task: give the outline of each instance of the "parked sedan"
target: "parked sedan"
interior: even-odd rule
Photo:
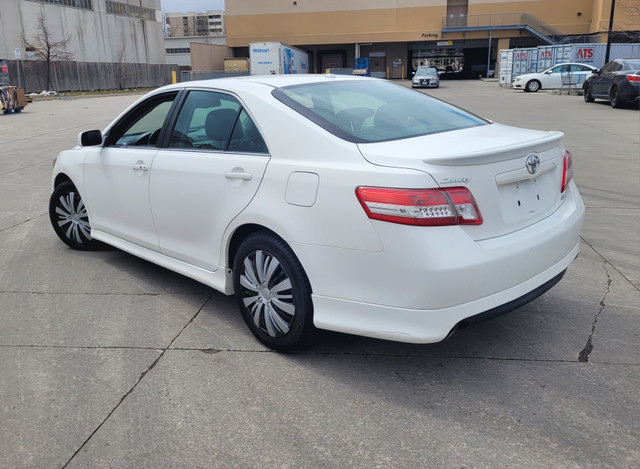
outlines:
[[[422,66],[417,68],[412,80],[412,88],[421,87],[427,87],[438,88],[440,80],[437,69],[434,67]]]
[[[385,81],[363,77],[299,75],[223,79],[171,85],[155,90],[136,102],[104,129],[81,133],[77,147],[59,154],[54,165],[49,212],[54,231],[71,249],[90,250],[103,242],[192,278],[226,294],[235,294],[243,319],[260,342],[283,351],[302,345],[317,328],[413,343],[438,342],[465,324],[512,310],[536,298],[558,282],[578,252],[584,206],[572,177],[572,157],[562,144],[563,133],[520,129],[493,123],[428,96]]]
[[[590,65],[575,63],[562,63],[537,73],[526,74],[518,76],[513,80],[512,87],[517,89],[521,89],[527,92],[536,92],[542,89],[558,89],[562,87],[562,76],[564,73],[573,75],[573,79],[577,85],[585,82],[585,81],[596,68]]]
[[[606,64],[599,70],[595,70],[592,76],[590,76],[584,85],[583,94],[585,102],[594,102],[596,98],[608,100],[613,108],[618,108],[627,103],[637,102],[640,98],[640,58],[634,59],[616,59]]]

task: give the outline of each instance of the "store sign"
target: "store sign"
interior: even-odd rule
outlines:
[[[594,49],[592,48],[579,48],[576,53],[576,57],[579,59],[592,59],[594,55]]]
[[[451,48],[435,49],[432,48],[428,49],[413,50],[413,58],[423,58],[442,57],[463,56],[464,54],[462,48]]]
[[[439,34],[437,33],[422,33],[422,38],[438,38],[439,36]]]
[[[438,41],[437,44],[437,46],[449,46],[453,45],[453,41]]]

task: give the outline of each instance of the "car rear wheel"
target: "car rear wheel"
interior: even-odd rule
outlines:
[[[620,98],[619,93],[617,87],[613,87],[610,94],[610,101],[611,107],[616,108],[620,108],[622,104]]]
[[[541,83],[537,80],[531,80],[526,84],[525,91],[532,92],[537,92],[540,88],[541,90]]]
[[[313,309],[310,283],[299,261],[289,246],[280,238],[268,231],[259,231],[248,236],[240,245],[234,259],[233,276],[236,298],[244,320],[251,331],[262,343],[273,349],[281,351],[293,350],[304,346],[313,332]]]
[[[583,92],[584,101],[588,103],[591,103],[595,101],[591,93],[590,86],[589,84],[585,84]]]
[[[86,208],[80,195],[73,183],[68,181],[60,184],[55,188],[50,198],[49,207],[49,216],[54,230],[60,239],[71,248],[77,250],[94,250],[102,247],[102,243],[92,239],[90,235],[91,229]]]

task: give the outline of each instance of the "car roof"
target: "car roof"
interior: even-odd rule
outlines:
[[[583,63],[575,62],[567,62],[563,63],[559,63],[546,68],[552,68],[561,65],[578,65],[585,66],[593,68],[596,68],[592,65]]]
[[[166,91],[174,89],[194,88],[201,88],[222,89],[230,91],[245,91],[251,89],[279,88],[287,86],[338,81],[357,81],[380,80],[375,78],[345,75],[323,74],[294,74],[292,75],[261,75],[221,78],[205,80],[189,81],[165,86],[155,91]]]

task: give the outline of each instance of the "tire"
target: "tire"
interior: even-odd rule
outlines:
[[[621,108],[622,104],[617,87],[613,87],[610,93],[610,103],[611,107],[616,108]]]
[[[59,238],[69,247],[76,250],[96,250],[102,247],[103,244],[91,238],[90,233],[91,229],[86,208],[79,193],[72,182],[67,181],[57,186],[54,190],[50,198],[49,207],[49,215],[52,226]]]
[[[588,103],[591,103],[595,101],[595,97],[594,99],[593,97],[590,90],[590,86],[589,84],[585,84],[583,92],[584,101]]]
[[[531,80],[526,84],[525,89],[525,91],[530,92],[536,92],[540,90],[541,88],[541,83],[537,80]]]
[[[308,344],[310,338],[314,331],[313,322],[313,308],[310,283],[301,264],[291,249],[283,240],[267,230],[256,232],[250,235],[240,244],[233,263],[233,280],[236,299],[245,323],[260,342],[276,351],[288,351],[298,349]]]

